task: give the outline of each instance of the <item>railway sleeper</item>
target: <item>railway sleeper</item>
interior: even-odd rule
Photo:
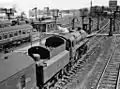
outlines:
[[[107,81],[112,82],[116,82],[116,79],[105,78],[101,81]]]
[[[104,76],[103,79],[106,78],[113,78],[114,79],[118,77],[116,76]]]
[[[117,76],[118,72],[110,72],[109,75],[112,76]]]
[[[100,86],[99,85],[98,89],[115,89],[115,88],[111,86],[112,87]]]
[[[116,82],[104,81],[103,81],[99,84],[106,85],[113,85],[113,87],[116,83]]]
[[[115,60],[111,62],[114,62],[110,64],[109,63],[108,67],[112,67],[115,68],[119,66],[115,64]]]
[[[105,72],[107,72],[111,74],[117,74],[118,72],[118,71],[114,69],[115,70],[109,70]]]
[[[109,88],[112,87],[115,89],[115,85],[109,84],[105,84],[107,85],[102,85],[100,86],[105,86],[106,88],[109,87]]]
[[[116,70],[117,72],[118,67],[108,67],[107,70]]]
[[[105,74],[113,74],[113,75],[118,73],[118,71],[112,71],[108,70],[110,71],[105,71]]]

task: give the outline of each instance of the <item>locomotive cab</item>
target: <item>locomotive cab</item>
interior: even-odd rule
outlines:
[[[31,47],[32,48],[28,49],[28,55],[31,56],[36,63],[36,67],[37,79],[37,84],[39,87],[43,86],[46,82],[50,81],[51,78],[66,65],[69,63],[69,51],[66,50],[65,46],[66,44],[64,39],[58,36],[54,35],[55,36],[48,37],[45,42],[44,45]]]
[[[35,61],[40,61],[41,58],[41,60],[48,59],[49,59],[50,54],[49,50],[46,49],[46,48],[39,46],[35,46],[33,47],[29,49],[28,48],[28,53],[34,60]]]
[[[61,38],[58,36],[52,36],[48,38],[47,38],[44,44],[45,45],[40,46],[36,46],[32,47],[29,49],[28,48],[28,53],[34,60],[35,61],[48,60],[53,57],[60,53],[61,52],[65,50],[65,40]]]

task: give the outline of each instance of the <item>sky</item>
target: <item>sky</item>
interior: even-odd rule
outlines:
[[[0,7],[8,7],[8,8],[14,5],[17,9],[17,10],[22,11],[24,11],[27,15],[30,8],[31,9],[35,7],[36,7],[42,10],[45,8],[43,7],[50,7],[51,9],[55,8],[62,9],[77,9],[86,7],[90,7],[90,4],[91,0],[0,0]],[[108,6],[108,4],[109,0],[92,0],[93,7],[95,5],[101,5],[99,6],[105,5],[103,6]],[[118,0],[118,5],[120,5],[120,0]]]

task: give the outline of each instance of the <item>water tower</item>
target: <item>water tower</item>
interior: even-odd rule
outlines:
[[[109,0],[109,6],[112,10],[113,11],[116,9],[117,5],[117,0]]]

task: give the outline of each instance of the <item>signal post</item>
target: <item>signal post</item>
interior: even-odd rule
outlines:
[[[112,33],[112,30],[113,26],[112,25],[113,19],[114,18],[110,17],[110,30],[108,35],[110,36],[114,35]]]

